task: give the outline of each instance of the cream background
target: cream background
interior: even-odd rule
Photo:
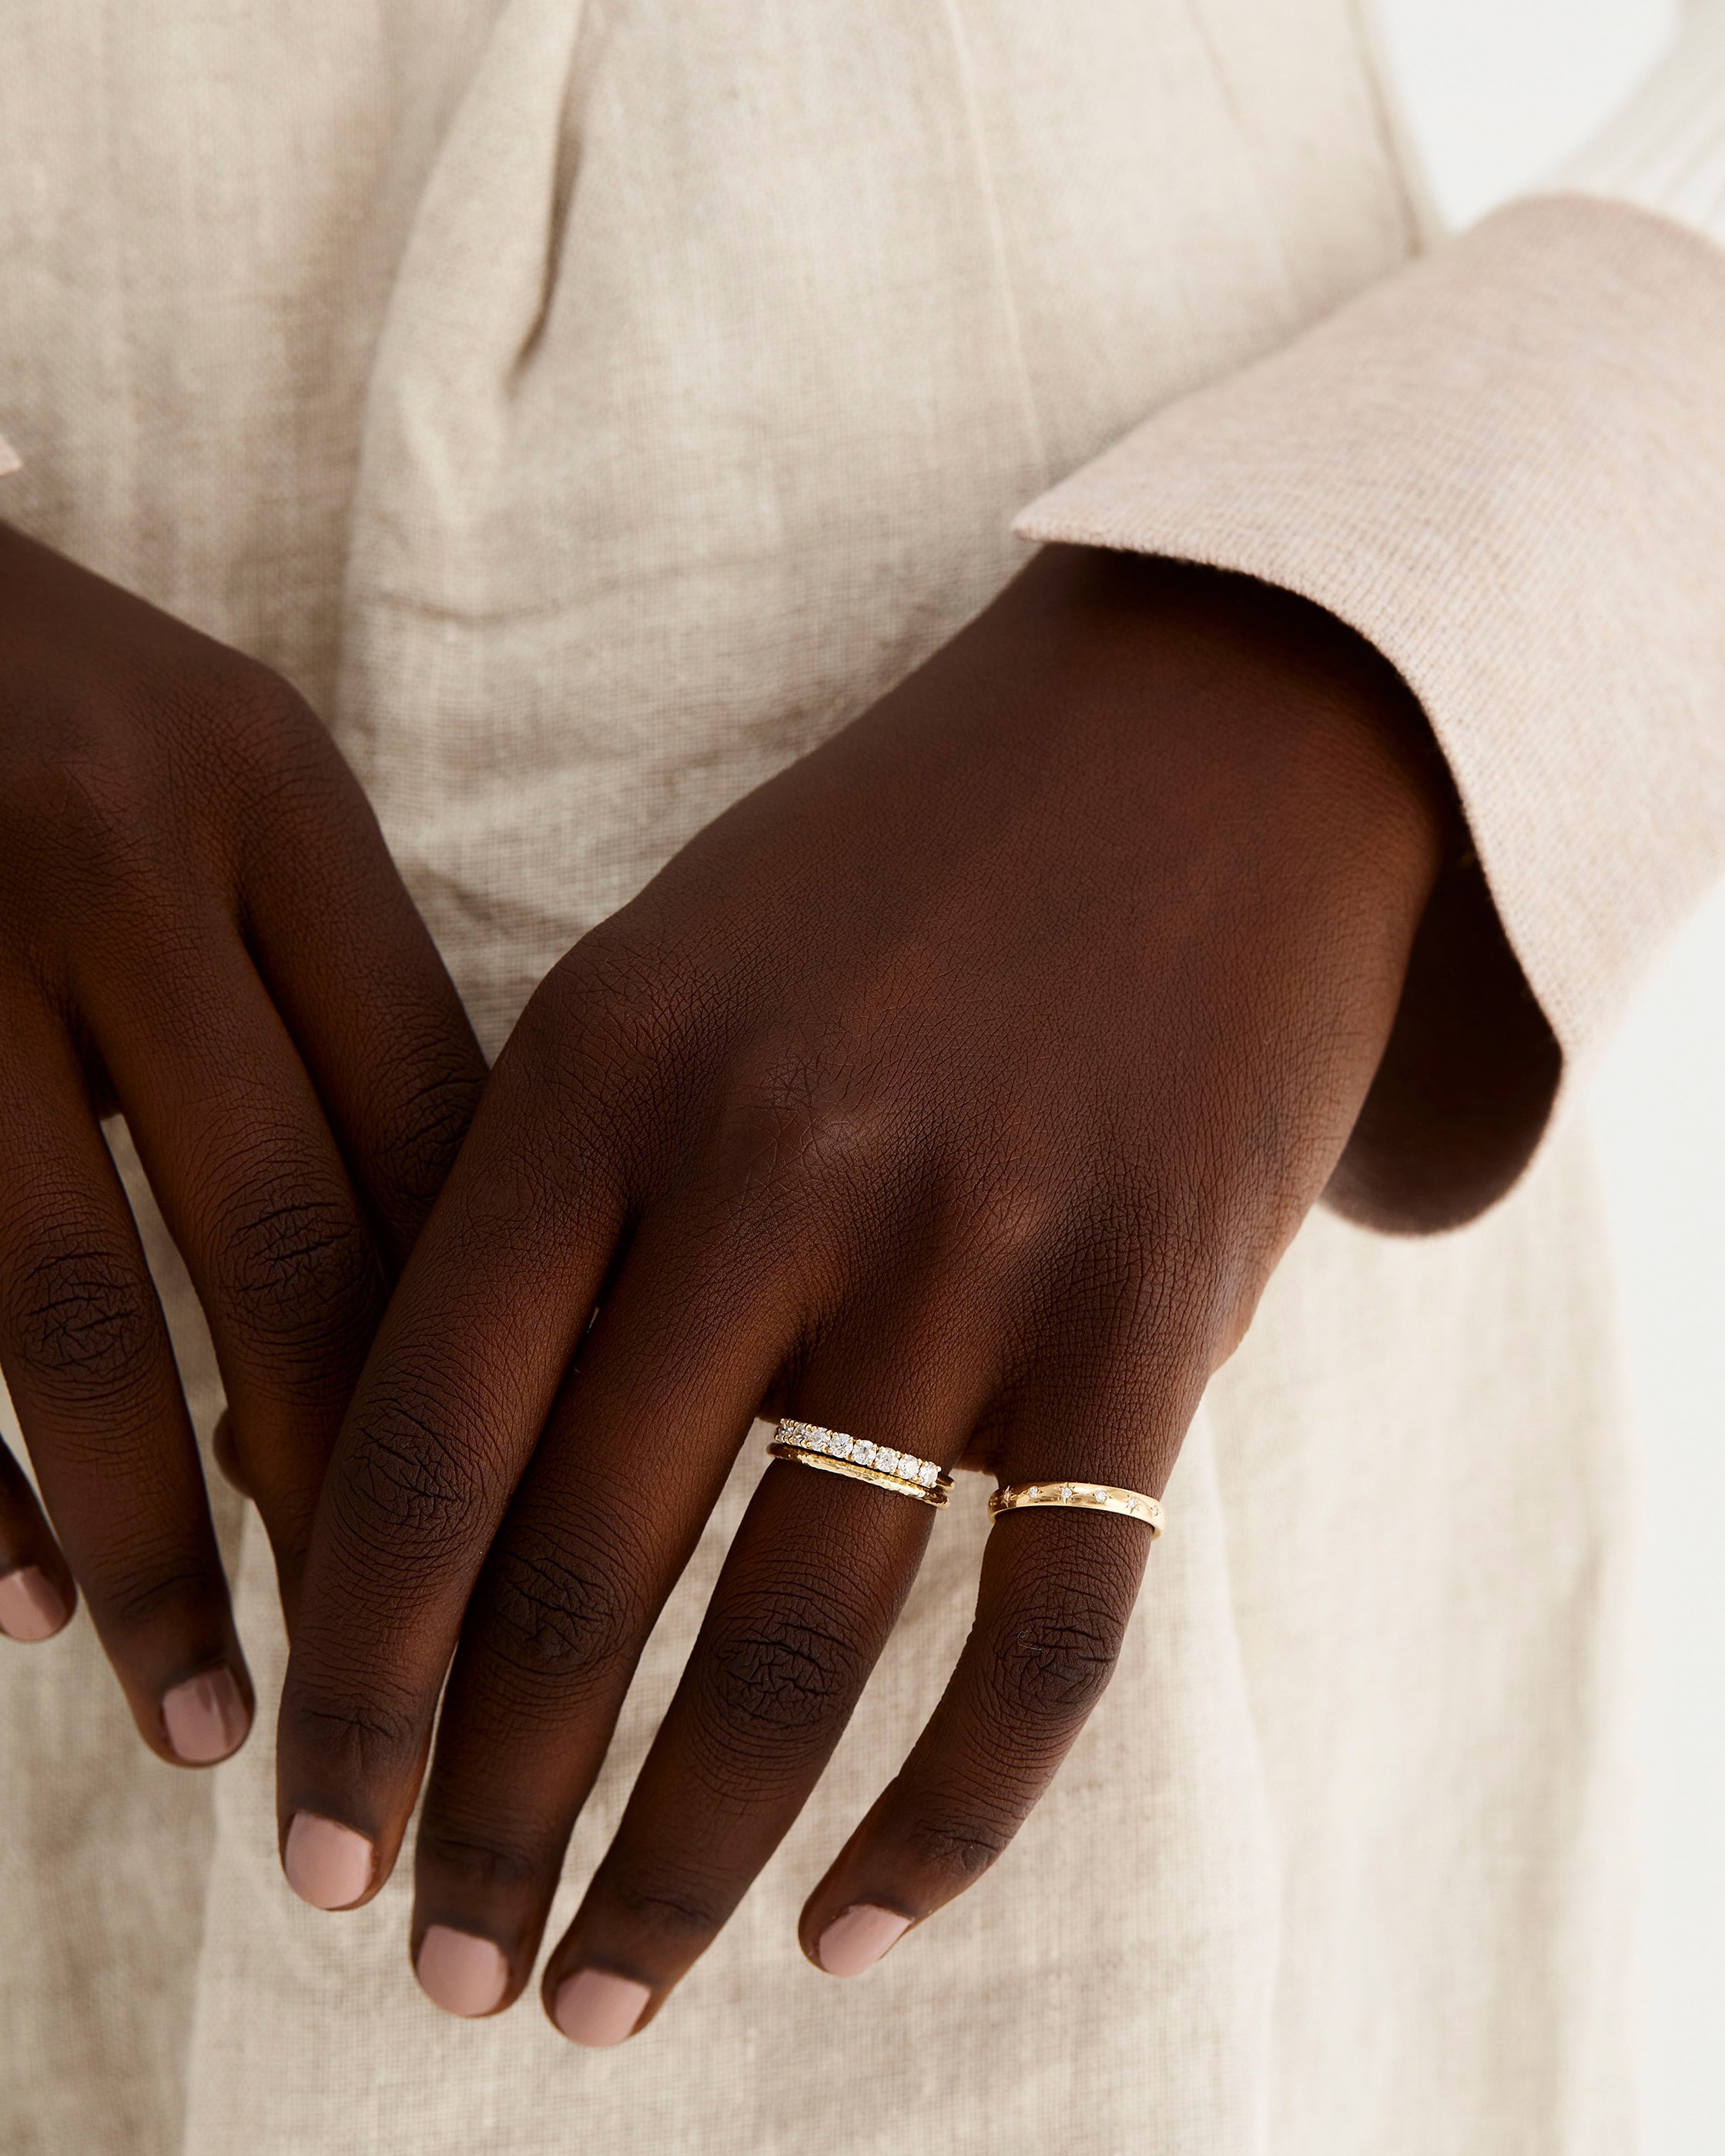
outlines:
[[[1725,2142],[1725,1602],[1718,1563],[1717,1522],[1725,1510],[1725,1161],[1718,1106],[1725,1085],[1725,892],[1706,906],[1641,992],[1595,1083],[1593,1107],[1602,1157],[1643,1483],[1640,1498],[1641,1601],[1637,1679],[1643,1786],[1638,1840],[1643,1885],[1642,2140],[1650,2156],[1712,2156]],[[1486,210],[1565,156],[1608,116],[1676,27],[1676,0],[1378,0],[1384,44],[1441,209],[1458,223]]]
[[[851,18],[716,0],[602,11],[572,82],[568,0],[506,0],[463,121],[445,137],[447,84],[423,74],[428,8],[481,33],[486,1],[275,9],[23,3],[1,141],[54,201],[94,204],[39,276],[0,290],[14,313],[23,514],[331,692],[419,890],[493,1031],[540,963],[713,805],[938,638],[1005,567],[1009,507],[1163,398],[1250,357],[1397,259],[1407,227],[1343,0],[1288,0],[1272,43],[1260,0],[1087,0],[1083,18],[1023,0],[880,8],[904,64],[887,83]],[[1394,1247],[1314,1221],[1182,1462],[1181,1533],[1156,1570],[1117,1695],[1145,1712],[1098,1717],[1062,1786],[992,1883],[943,1922],[942,1956],[896,1955],[870,1988],[864,2045],[850,2005],[769,1944],[786,1934],[798,1875],[896,1754],[974,1568],[961,1515],[822,1805],[678,2006],[683,2098],[647,2042],[583,2075],[582,2131],[598,2146],[732,2148],[891,2148],[1435,2152],[1625,2147],[1614,2040],[1621,1951],[1612,1722],[1619,1542],[1594,1533],[1624,1481],[1607,1416],[1584,1180],[1558,1146],[1522,1194],[1465,1240]],[[436,2023],[409,1987],[393,1900],[340,1928],[289,1904],[269,1854],[266,1750],[170,1802],[127,1753],[86,1774],[108,1692],[68,1693],[50,1657],[17,1675],[12,1847],[87,1860],[23,1868],[44,1965],[0,1970],[19,1996],[9,2033],[55,2109],[30,2119],[42,2148],[111,2142],[83,2120],[157,2102],[172,2145],[215,2155],[562,2144],[572,2063],[526,2015],[494,2033]],[[345,583],[337,540],[381,271],[413,224],[373,381]],[[750,292],[798,302],[787,380],[751,379]],[[878,198],[860,224],[815,195],[841,117]],[[907,379],[901,305],[950,289],[965,318]],[[623,659],[662,621],[698,625],[706,611],[736,632],[656,673]],[[216,1856],[203,1898],[151,1849],[195,1854],[194,1807],[213,1803]],[[524,769],[537,779],[521,854],[488,814]],[[267,1679],[269,1584],[254,1542],[240,1594]],[[494,97],[513,123],[478,188],[472,131]],[[753,410],[796,449],[751,488]],[[572,528],[624,553],[629,578],[593,583]],[[566,82],[588,126],[580,189],[559,122]],[[1029,1985],[1066,2041],[1026,2049]],[[37,264],[43,218],[17,204],[15,259]],[[691,320],[744,366],[692,366]],[[237,128],[229,85],[270,85]],[[171,2118],[187,2017],[185,2134]],[[673,1664],[654,1664],[631,1743]],[[675,153],[704,181],[698,228]],[[550,724],[598,708],[608,731]],[[795,2018],[798,2057],[767,2041]]]

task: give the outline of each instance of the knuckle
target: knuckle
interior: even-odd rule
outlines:
[[[675,1944],[703,1940],[718,1932],[731,1912],[728,1899],[701,1881],[673,1877],[661,1868],[650,1876],[636,1874],[627,1863],[613,1862],[604,1876],[604,1888],[634,1929],[646,1937]]]
[[[808,1219],[815,1208],[833,1217],[865,1221],[891,1180],[906,1131],[869,1070],[839,1053],[817,1054],[793,1047],[778,1051],[734,1076],[708,1137],[708,1150],[716,1186],[723,1194],[734,1240],[768,1241]]]
[[[867,1071],[842,1052],[822,1053],[793,1048],[778,1054],[745,1081],[732,1105],[730,1119],[742,1165],[770,1177],[778,1172],[841,1164],[855,1157],[871,1158],[876,1148],[881,1118]]]
[[[484,1089],[484,1075],[456,1050],[444,1047],[422,1051],[413,1059],[412,1075],[400,1081],[380,1144],[377,1167],[383,1187],[420,1215],[429,1211],[471,1122]]]
[[[978,1805],[956,1806],[950,1804],[939,1814],[925,1814],[912,1820],[904,1830],[902,1845],[915,1867],[956,1883],[961,1890],[983,1875],[1005,1851],[1014,1836],[1016,1821]]]
[[[865,1681],[869,1657],[836,1625],[831,1605],[814,1594],[782,1595],[772,1604],[722,1614],[712,1625],[704,1659],[704,1694],[710,1722],[726,1750],[768,1751],[774,1759],[823,1747],[842,1726]]]
[[[223,651],[213,655],[197,690],[218,777],[240,776],[249,792],[304,785],[315,767],[329,762],[325,731],[305,700],[284,678],[263,664],[236,652]]]
[[[676,1103],[694,1095],[706,1060],[712,998],[702,992],[678,951],[621,934],[608,923],[575,947],[547,978],[530,1000],[500,1061],[556,1108],[555,1142],[561,1156],[586,1163],[588,1173],[626,1184],[644,1177],[664,1142]]]
[[[183,873],[178,858],[183,838],[181,817],[158,778],[134,749],[91,745],[75,753],[8,757],[0,775],[4,804],[0,806],[0,888],[7,904],[13,947],[26,964],[49,977],[59,977],[92,924],[146,924],[158,943],[183,931]]]
[[[127,1635],[152,1630],[162,1618],[180,1616],[189,1611],[209,1611],[225,1602],[226,1584],[219,1571],[206,1563],[131,1558],[117,1560],[112,1558],[94,1568],[86,1592],[103,1629]]]
[[[356,1787],[362,1788],[387,1779],[419,1755],[426,1735],[427,1716],[406,1701],[396,1703],[381,1686],[364,1697],[348,1690],[319,1686],[301,1679],[285,1693],[282,1708],[284,1740],[290,1732],[299,1752],[323,1762],[326,1768]]]
[[[622,1553],[586,1538],[578,1543],[531,1529],[512,1535],[489,1566],[475,1643],[488,1661],[526,1682],[530,1692],[550,1688],[562,1702],[591,1691],[625,1661],[646,1620],[646,1600],[634,1585],[634,1563]]]
[[[5,1318],[15,1354],[24,1371],[62,1389],[71,1388],[105,1394],[121,1393],[142,1380],[161,1345],[161,1322],[152,1290],[135,1260],[97,1235],[80,1235],[68,1225],[51,1245],[39,1250],[13,1280]]]
[[[988,1681],[1009,1727],[1019,1732],[1042,1728],[1068,1729],[1087,1716],[1104,1691],[1114,1669],[1124,1628],[1122,1618],[1104,1595],[1070,1582],[1045,1587],[1040,1599],[1011,1615],[1003,1625],[988,1669]]]
[[[281,1181],[246,1196],[224,1221],[219,1243],[218,1271],[221,1301],[239,1317],[249,1338],[290,1364],[321,1359],[333,1353],[351,1362],[366,1348],[382,1308],[383,1278],[371,1240],[344,1194],[310,1177],[295,1183]]]
[[[495,1833],[467,1832],[449,1821],[434,1819],[429,1813],[421,1824],[417,1843],[417,1861],[421,1871],[434,1870],[480,1895],[532,1887],[556,1870],[556,1853],[543,1845],[511,1843]]]
[[[352,812],[363,798],[351,771],[314,711],[292,685],[264,665],[238,653],[222,652],[211,658],[189,692],[183,756],[184,784],[202,789],[223,808],[223,856],[234,870],[294,834],[322,844],[334,830],[352,825]]]
[[[427,1560],[452,1554],[465,1546],[475,1514],[485,1507],[490,1463],[479,1446],[453,1433],[439,1413],[399,1395],[371,1409],[357,1430],[344,1472],[332,1476],[326,1487],[335,1526],[364,1562],[392,1582],[403,1573],[415,1574]]]
[[[1057,1242],[1052,1254],[1050,1298],[1060,1322],[1068,1325],[1080,1319],[1096,1332],[1137,1340],[1144,1337],[1167,1317],[1179,1276],[1181,1245],[1174,1235],[1158,1233],[1160,1224],[1150,1213],[1087,1207]]]
[[[574,1037],[593,1034],[607,1056],[634,1065],[655,1064],[692,1027],[701,1003],[677,943],[624,931],[611,922],[583,939],[554,975],[564,1025],[572,1024]]]
[[[38,769],[35,787],[45,810],[50,789],[53,796],[52,827],[73,840],[81,865],[93,873],[128,879],[137,873],[146,856],[146,835],[157,820],[152,809],[157,788],[147,769],[137,760],[91,753],[71,757]]]

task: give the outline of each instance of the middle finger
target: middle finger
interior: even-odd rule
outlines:
[[[186,1261],[209,1325],[248,1485],[271,1537],[289,1610],[325,1465],[383,1305],[385,1277],[372,1235],[316,1092],[278,1012],[238,938],[215,925],[206,942],[185,938],[186,954],[144,968],[117,967],[85,988],[87,1018],[158,1202]]]
[[[916,1573],[936,1512],[917,1499],[784,1461],[764,1476],[727,1558],[684,1676],[573,1930],[555,1954],[545,1994],[560,2029],[579,2042],[611,2041],[628,2033],[705,1950],[797,1815],[836,1744]],[[566,1784],[556,1832],[520,1906],[451,1879],[440,1861],[454,1820],[495,1815],[521,1792],[540,1800],[557,1779],[542,1724],[514,1712],[472,1724],[466,1687],[453,1694],[422,1830],[417,1931],[420,1976],[442,2005],[464,2004],[437,1982],[458,1953],[453,1933],[506,1938],[509,1983],[493,2005],[524,1983],[575,1812],[597,1768],[601,1745],[588,1748],[577,1788]],[[891,1309],[852,1306],[797,1382],[796,1399],[809,1415],[844,1404],[857,1427],[940,1446],[942,1465],[963,1448],[986,1382],[954,1348],[955,1327],[906,1321],[901,1290]],[[588,1423],[583,1460],[594,1457],[598,1434]]]
[[[453,2012],[486,2013],[515,1998],[527,1979],[574,1822],[598,1771],[639,1657],[661,1607],[689,1559],[786,1346],[789,1287],[769,1255],[754,1266],[720,1257],[685,1217],[648,1216],[603,1306],[493,1545],[470,1604],[442,1712],[416,1851],[415,1966],[430,1996]]]

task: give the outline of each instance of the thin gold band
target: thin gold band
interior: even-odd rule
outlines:
[[[1159,1502],[1147,1495],[1124,1488],[1070,1480],[1063,1481],[1011,1484],[997,1490],[989,1498],[988,1509],[992,1521],[1011,1511],[1049,1507],[1065,1507],[1091,1511],[1104,1511],[1137,1519],[1149,1526],[1153,1539],[1161,1537],[1164,1513]]]
[[[897,1495],[913,1497],[937,1508],[946,1507],[952,1480],[937,1464],[817,1425],[787,1419],[780,1420],[768,1448],[772,1455],[873,1485]]]

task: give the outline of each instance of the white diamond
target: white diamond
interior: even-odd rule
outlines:
[[[932,1487],[937,1481],[939,1471],[935,1462],[925,1460],[917,1464],[916,1478],[924,1488]]]
[[[842,1459],[850,1457],[852,1451],[852,1441],[847,1434],[838,1432],[829,1432],[828,1449],[833,1457]]]
[[[819,1428],[811,1428],[803,1441],[807,1448],[824,1454],[830,1449],[831,1434]]]
[[[895,1449],[882,1447],[876,1450],[874,1463],[876,1471],[896,1477],[900,1469],[900,1455]]]
[[[1076,1494],[1072,1485],[1065,1484],[1061,1486],[1060,1496],[1063,1502],[1071,1502]]]
[[[872,1466],[876,1454],[872,1441],[853,1440],[850,1449],[850,1458],[855,1464],[865,1466]]]

